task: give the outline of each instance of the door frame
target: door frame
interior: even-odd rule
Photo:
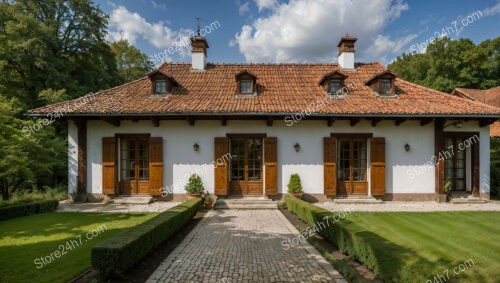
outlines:
[[[354,195],[363,196],[369,194],[368,189],[369,185],[368,180],[368,173],[369,155],[368,153],[369,139],[374,137],[372,133],[333,133],[329,136],[335,137],[337,141],[336,156],[337,169],[335,175],[337,187],[336,191],[339,196],[346,196]],[[350,161],[353,161],[353,155],[352,140],[363,140],[365,143],[365,168],[364,181],[357,181],[349,180],[351,181],[338,180],[338,171],[340,168],[340,162],[338,162],[340,157],[339,150],[342,139],[350,139],[350,150],[349,157]],[[360,187],[363,193],[355,193],[354,186]],[[353,179],[353,167],[351,162],[350,165],[350,178]],[[350,191],[345,184],[348,183],[350,187]],[[345,188],[340,189],[343,185]]]
[[[115,138],[117,139],[117,167],[118,175],[117,173],[118,193],[120,195],[149,195],[149,189],[147,193],[140,193],[140,186],[143,187],[149,188],[149,186],[151,176],[149,176],[148,180],[139,180],[139,171],[138,169],[139,165],[136,161],[135,170],[135,175],[133,181],[122,181],[122,158],[122,140],[125,139],[143,140],[147,143],[149,149],[149,141],[151,137],[151,134],[115,134]],[[123,186],[127,185],[128,183],[132,188],[129,193],[123,193],[124,189]],[[149,151],[148,153],[148,164],[149,162]],[[147,167],[149,171],[149,163]],[[151,174],[151,172],[148,173]]]
[[[479,152],[480,132],[443,132],[443,145],[444,149],[442,154],[448,150],[446,147],[446,139],[460,137],[464,139],[464,141],[472,138],[475,136],[479,137],[477,141],[469,146],[470,150],[470,158],[469,162],[467,160],[467,152],[464,153],[465,157],[464,164],[464,190],[453,190],[452,192],[471,194],[479,195],[479,184],[480,180],[479,175],[480,156]],[[471,179],[470,191],[467,191],[467,181],[470,177],[470,181]],[[470,175],[467,175],[467,164],[469,163],[470,168]],[[446,162],[444,162],[444,170],[446,170]],[[454,151],[451,156],[455,156]],[[444,180],[446,183],[446,178]]]
[[[229,153],[233,152],[232,151],[232,141],[236,139],[237,140],[244,140],[245,142],[245,167],[244,171],[245,179],[244,181],[232,181],[232,167],[233,157],[229,162],[228,170],[229,178],[228,195],[238,196],[259,195],[264,195],[264,158],[265,150],[264,139],[268,136],[264,133],[243,133],[231,134],[229,133],[225,135],[229,140]],[[250,139],[261,139],[261,160],[260,171],[261,176],[260,181],[248,181],[248,145],[246,141]],[[260,189],[260,193],[256,194],[252,194],[248,193],[248,186],[251,182],[254,185],[258,185]],[[243,187],[241,190],[241,194],[236,194],[232,193],[233,187],[237,184],[232,182],[243,183]]]

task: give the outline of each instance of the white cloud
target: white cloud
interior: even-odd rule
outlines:
[[[149,23],[137,13],[132,12],[128,10],[123,6],[115,6],[110,14],[108,39],[114,41],[122,39],[126,39],[132,44],[136,44],[138,40],[144,40],[146,41],[155,47],[163,50],[169,47],[176,49],[177,53],[180,57],[186,57],[189,53],[190,47],[189,40],[182,40],[194,31],[187,29],[173,30],[163,22],[159,21],[155,23]],[[184,46],[180,46],[180,42],[188,42]]]
[[[244,25],[240,32],[236,34],[232,43],[237,46],[247,62],[305,62],[324,61],[331,62],[335,60],[337,53],[337,44],[341,37],[347,33],[359,37],[356,46],[358,60],[362,56],[379,56],[383,59],[382,52],[397,53],[393,48],[399,49],[416,36],[410,34],[401,38],[392,39],[381,34],[388,23],[400,16],[403,11],[409,9],[408,5],[402,1],[382,0],[340,0],[336,1],[326,0],[291,0],[287,3],[279,4],[270,15],[256,19],[251,25]]]
[[[162,9],[160,10],[166,11],[167,9],[167,7],[165,3],[158,2],[154,0],[152,0],[150,1],[153,7],[153,8],[158,9]]]
[[[239,7],[239,14],[242,15],[250,11],[249,4],[249,2],[246,2],[242,4],[239,3],[238,5]]]
[[[491,7],[485,9],[480,12],[485,16],[492,16],[500,13],[500,0],[497,4]]]
[[[276,0],[255,0],[255,2],[259,10],[259,12],[264,9],[273,9],[279,6],[278,1]]]

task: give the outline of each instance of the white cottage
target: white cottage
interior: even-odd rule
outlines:
[[[185,198],[184,184],[192,173],[200,175],[208,191],[218,196],[257,195],[280,198],[287,193],[287,184],[291,173],[300,174],[306,198],[319,200],[350,196],[374,197],[389,200],[441,200],[448,188],[453,192],[489,198],[489,125],[499,118],[498,108],[417,85],[403,80],[379,63],[354,63],[356,37],[346,36],[339,41],[338,63],[310,64],[207,64],[207,40],[197,35],[192,40],[192,63],[164,63],[157,70],[138,80],[97,93],[91,99],[63,102],[32,110],[28,114],[41,117],[62,111],[68,122],[69,193],[101,195],[138,195],[167,196],[176,199]]]

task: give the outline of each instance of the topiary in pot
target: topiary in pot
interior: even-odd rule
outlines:
[[[189,179],[186,185],[185,184],[185,189],[188,194],[188,199],[199,198],[201,198],[204,190],[203,184],[200,176],[196,174],[192,174]]]
[[[303,195],[301,180],[299,175],[295,173],[290,176],[290,179],[288,185],[288,193],[292,196],[296,198],[301,199]]]
[[[213,202],[214,202],[208,191],[205,192],[204,201],[204,205],[206,209],[211,209],[213,206]]]

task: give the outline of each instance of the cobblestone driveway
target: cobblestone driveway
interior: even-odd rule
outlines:
[[[281,241],[298,236],[298,232],[278,210],[218,210],[210,211],[182,242],[165,260],[150,277],[147,282],[218,282],[222,283],[237,282],[346,282],[321,256],[309,243],[303,243],[285,250]]]

